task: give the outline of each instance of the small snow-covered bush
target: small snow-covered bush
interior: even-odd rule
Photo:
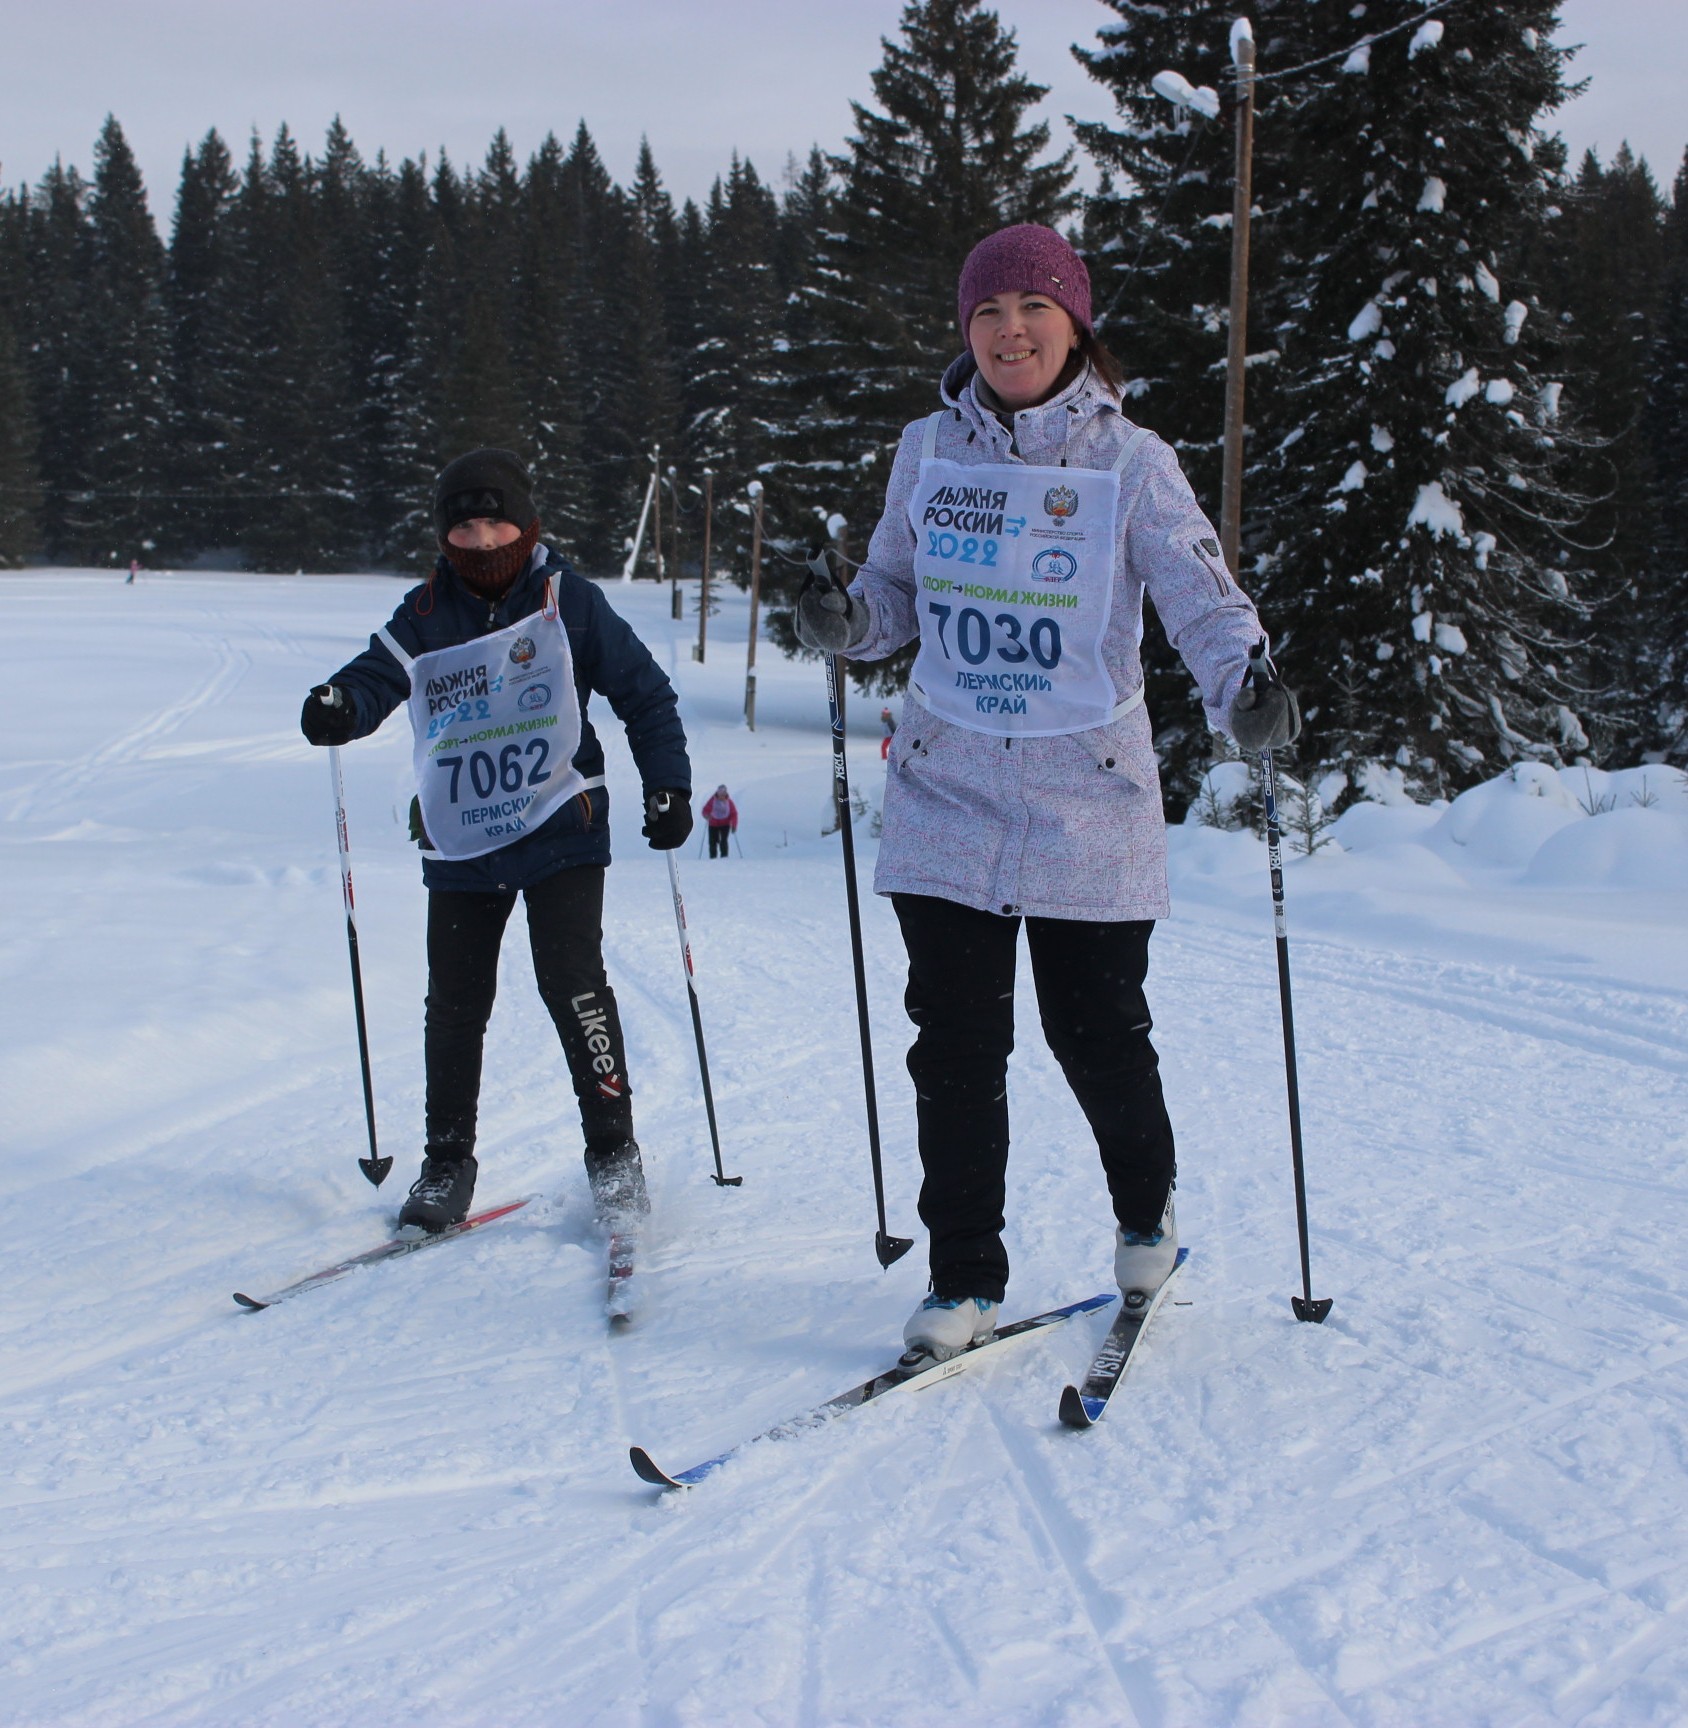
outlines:
[[[1259,830],[1261,820],[1259,802],[1250,765],[1240,759],[1215,763],[1204,775],[1187,818],[1199,825],[1226,831]]]

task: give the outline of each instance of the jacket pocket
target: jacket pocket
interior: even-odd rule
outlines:
[[[1051,741],[1063,778],[1070,778],[1093,791],[1104,785],[1121,783],[1138,791],[1158,787],[1158,773],[1149,721],[1142,704],[1121,718],[1102,726],[1062,736]]]

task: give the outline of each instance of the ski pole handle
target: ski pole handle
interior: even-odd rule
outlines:
[[[807,567],[814,578],[824,588],[830,590],[844,590],[846,586],[832,567],[831,548],[823,547],[807,558]]]

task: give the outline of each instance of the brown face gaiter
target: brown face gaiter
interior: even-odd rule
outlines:
[[[445,540],[439,542],[442,551],[455,572],[472,591],[489,601],[499,600],[506,594],[526,567],[538,540],[540,525],[537,516],[516,540],[502,547],[483,549],[460,548]]]

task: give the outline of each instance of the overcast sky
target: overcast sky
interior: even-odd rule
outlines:
[[[108,111],[116,114],[141,163],[155,215],[168,227],[183,151],[216,126],[239,157],[254,126],[267,143],[284,120],[313,153],[337,112],[367,158],[383,147],[393,159],[446,149],[457,164],[478,164],[500,124],[523,161],[551,130],[566,142],[584,117],[613,178],[630,179],[641,133],[648,135],[668,189],[701,200],[735,149],[777,183],[789,154],[840,147],[851,130],[850,99],[869,100],[882,35],[895,35],[903,0],[498,0],[497,5],[417,0],[0,0],[0,185],[33,184],[57,156],[89,173],[94,139]],[[1626,137],[1668,192],[1688,140],[1688,0],[1563,0],[1561,41],[1586,44],[1573,73],[1591,80],[1589,91],[1559,114],[1575,156],[1592,145],[1606,161]],[[1024,71],[1052,89],[1043,109],[1060,144],[1069,139],[1063,115],[1107,120],[1112,105],[1069,55],[1117,15],[1099,0],[996,0],[995,10],[1017,33]]]

